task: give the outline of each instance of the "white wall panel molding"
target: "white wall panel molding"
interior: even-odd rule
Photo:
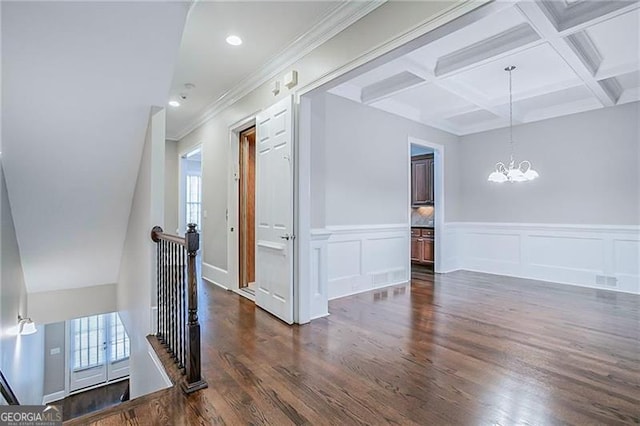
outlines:
[[[311,231],[311,245],[310,292],[310,318],[311,320],[329,315],[328,308],[328,241],[331,236],[329,231],[322,229],[317,229]]]
[[[454,268],[521,277],[602,289],[632,293],[640,293],[640,226],[551,224],[501,223],[458,222],[447,224],[447,235],[455,239],[457,248],[456,261],[452,266]]]
[[[407,224],[385,224],[377,225],[331,226],[325,229],[330,235],[326,241],[327,283],[327,295],[329,300],[396,284],[407,282],[410,277],[409,263],[410,237],[410,229]]]
[[[228,271],[210,264],[202,262],[202,278],[226,290],[229,290],[229,276]]]

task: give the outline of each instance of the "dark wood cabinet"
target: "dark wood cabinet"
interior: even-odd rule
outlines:
[[[416,263],[430,265],[434,264],[434,241],[435,233],[433,229],[429,228],[412,228],[411,237],[411,262]]]
[[[428,154],[426,155],[414,156],[411,160],[411,205],[433,205],[434,201],[434,161],[433,154]]]

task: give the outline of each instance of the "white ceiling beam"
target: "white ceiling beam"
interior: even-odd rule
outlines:
[[[560,1],[555,1],[544,0],[536,2],[554,26],[557,32],[563,36],[580,31],[618,15],[626,13],[640,6],[639,0],[592,0],[582,1],[569,5]]]
[[[440,76],[454,72],[471,65],[475,66],[482,61],[489,59],[540,40],[540,36],[531,27],[528,23],[522,23],[518,25],[491,37],[484,39],[458,50],[438,58],[435,69],[435,75]]]
[[[526,1],[518,3],[517,7],[522,11],[532,24],[536,30],[556,51],[582,80],[600,102],[605,106],[613,106],[617,100],[613,93],[603,86],[594,78],[594,74],[588,62],[591,53],[587,51],[581,51],[584,47],[574,38],[571,42],[560,35],[555,25],[545,12],[542,4],[536,2]]]
[[[370,104],[377,101],[390,97],[409,89],[414,88],[425,83],[425,79],[408,71],[402,71],[398,73],[382,80],[362,88],[361,97],[361,101],[366,104]]]
[[[502,105],[498,105],[494,104],[480,94],[474,89],[466,85],[454,82],[450,79],[445,78],[445,76],[434,76],[430,71],[423,67],[412,59],[406,57],[406,66],[419,76],[426,79],[430,78],[432,83],[445,90],[463,99],[479,108],[484,109],[500,117],[509,118],[509,110]],[[514,121],[519,122],[520,118],[514,110]]]

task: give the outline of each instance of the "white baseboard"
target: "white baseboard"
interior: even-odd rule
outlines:
[[[67,396],[64,390],[63,390],[49,394],[43,396],[43,405],[47,405],[50,403],[58,401],[63,399]]]
[[[461,269],[510,276],[630,293],[640,294],[640,226],[537,224],[456,222],[447,224],[447,228],[455,235],[457,269]]]
[[[207,263],[203,261],[201,266],[202,270],[202,278],[226,290],[229,290],[229,276],[228,271]]]

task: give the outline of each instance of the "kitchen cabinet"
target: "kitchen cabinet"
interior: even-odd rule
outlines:
[[[411,228],[411,259],[412,263],[415,263],[427,265],[433,265],[434,261],[434,243],[435,231],[431,228]]]
[[[426,205],[434,205],[434,159],[433,154],[425,154],[427,155],[414,156],[411,160],[411,203],[413,206]]]

